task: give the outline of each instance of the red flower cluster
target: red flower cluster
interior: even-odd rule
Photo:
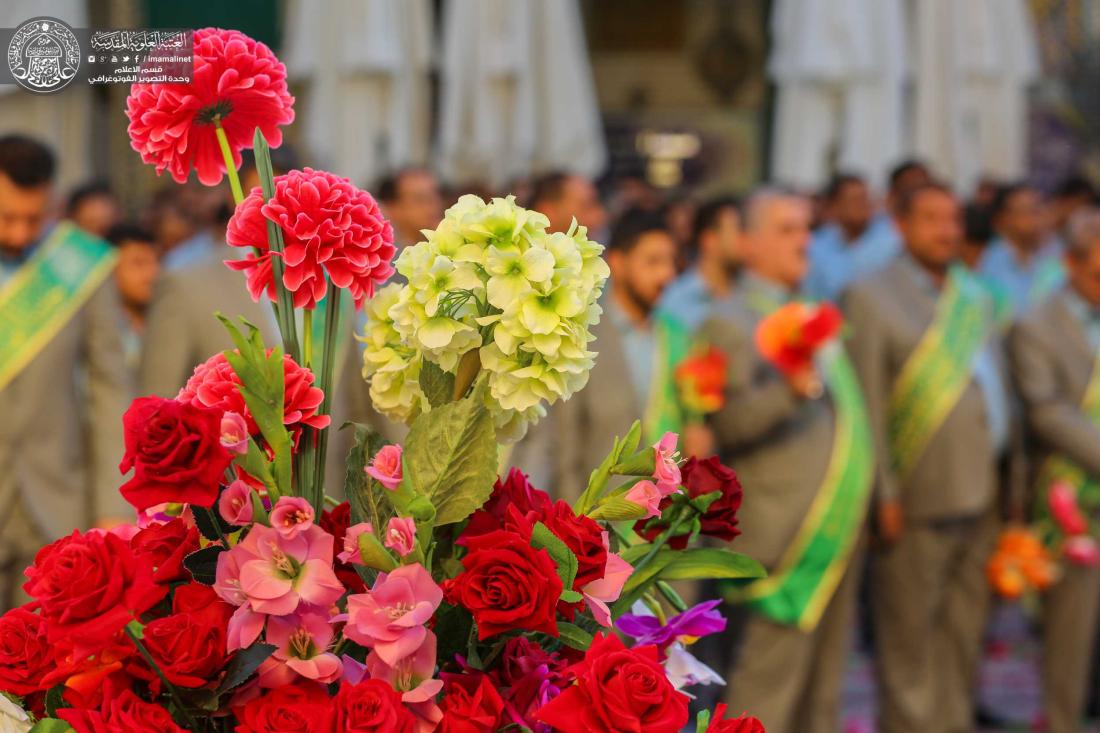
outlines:
[[[162,731],[166,733],[188,733],[185,729],[178,726],[165,707],[143,701],[133,691],[126,689],[109,689],[102,695],[102,705],[97,709],[75,708],[64,708],[57,711],[58,717],[70,724],[77,733],[131,733],[135,731]]]
[[[293,99],[288,92],[285,68],[267,46],[237,31],[206,28],[193,32],[193,80],[189,84],[137,83],[133,85],[127,101],[128,131],[133,149],[141,154],[143,162],[155,164],[158,174],[167,169],[175,181],[183,184],[194,166],[201,182],[207,185],[217,185],[226,171],[224,157],[217,142],[215,121],[221,121],[236,165],[241,163],[240,150],[252,147],[255,130],[259,128],[272,148],[282,143],[281,126],[294,120]]]
[[[724,403],[724,393],[727,377],[728,358],[723,352],[712,346],[708,346],[680,362],[674,370],[674,380],[682,403],[687,410],[696,415],[705,415],[718,411]]]
[[[739,533],[737,514],[743,499],[743,489],[734,471],[721,463],[715,455],[705,459],[691,458],[681,467],[682,484],[688,497],[695,498],[714,492],[720,492],[720,496],[711,504],[700,519],[700,534],[731,542]],[[649,520],[641,520],[635,524],[635,531],[649,541],[654,541],[668,526],[659,516]],[[682,549],[687,546],[689,535],[684,534],[670,538],[669,545],[674,549]],[[662,511],[672,504],[672,499],[667,497],[660,502]]]
[[[725,719],[725,714],[727,707],[726,703],[721,703],[716,706],[714,713],[705,733],[766,733],[764,726],[757,718],[746,715],[742,715],[734,719]]]
[[[756,333],[756,343],[760,354],[783,373],[794,373],[809,367],[817,350],[836,336],[843,323],[842,315],[837,307],[831,303],[825,302],[815,306],[804,303],[791,303],[783,306],[759,322]]]
[[[257,302],[265,291],[272,300],[277,298],[271,259],[275,256],[268,247],[267,222],[272,220],[282,228],[284,239],[284,286],[293,293],[295,308],[313,308],[325,296],[328,278],[338,288],[349,289],[357,307],[373,295],[375,287],[386,281],[394,272],[391,262],[395,253],[392,228],[369,193],[356,188],[349,180],[326,172],[306,168],[275,177],[275,195],[265,203],[262,191],[257,187],[239,204],[228,225],[226,240],[228,244],[250,250],[244,259],[226,261],[229,267],[246,272],[249,291]]]

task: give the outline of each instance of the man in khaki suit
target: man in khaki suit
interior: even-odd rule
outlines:
[[[617,226],[606,254],[612,275],[602,298],[603,315],[592,331],[596,338],[589,348],[599,353],[586,386],[568,400],[553,406],[550,416],[555,480],[546,488],[557,498],[572,502],[578,498],[587,484],[589,476],[611,449],[615,437],[625,435],[633,422],[643,418],[646,412],[656,363],[659,358],[653,315],[662,292],[675,276],[676,246],[660,218],[641,212],[629,212]]]
[[[1069,284],[1022,319],[1010,334],[1009,351],[1018,390],[1024,403],[1036,478],[1037,510],[1046,515],[1046,494],[1054,477],[1065,480],[1082,495],[1091,487],[1093,495],[1100,476],[1100,427],[1095,406],[1086,403],[1086,394],[1095,389],[1093,385],[1100,343],[1100,209],[1082,209],[1070,219],[1065,263]],[[1100,608],[1100,568],[1082,566],[1063,560],[1063,575],[1043,598],[1043,685],[1048,728],[1051,733],[1080,733],[1082,727],[1090,661]],[[1056,468],[1062,460],[1073,466],[1066,474]]]
[[[984,567],[996,536],[997,456],[1007,448],[1010,429],[1008,401],[995,343],[995,310],[989,291],[957,264],[962,236],[959,206],[952,192],[930,183],[910,190],[899,203],[895,213],[905,250],[888,268],[853,286],[844,303],[852,335],[850,350],[862,383],[873,428],[877,458],[877,530],[883,547],[873,557],[871,581],[880,689],[880,730],[885,733],[961,733],[972,730],[972,692],[990,595]]]
[[[20,601],[21,574],[41,545],[90,524],[133,516],[117,491],[121,481],[117,467],[123,452],[121,419],[129,389],[120,336],[120,308],[111,275],[115,256],[110,246],[66,223],[47,226],[53,190],[54,155],[36,140],[15,135],[0,138],[0,402],[5,412],[0,424],[0,577],[0,611]]]
[[[833,449],[836,420],[833,395],[825,393],[817,368],[810,366],[788,375],[780,372],[760,355],[755,344],[755,331],[762,317],[795,298],[808,264],[810,207],[804,199],[778,190],[756,192],[747,203],[744,217],[746,269],[737,286],[730,306],[706,321],[700,336],[726,354],[729,362],[725,405],[709,419],[723,462],[737,472],[745,492],[739,515],[743,533],[735,542],[736,549],[760,561],[773,574],[784,572],[787,556],[825,482]],[[749,711],[763,722],[769,733],[829,733],[840,730],[840,692],[854,603],[856,573],[847,571],[861,531],[869,482],[864,480],[846,551],[836,556],[837,582],[822,592],[823,609],[804,621],[782,621],[757,607],[742,608],[734,617],[743,624],[726,690],[731,709]]]

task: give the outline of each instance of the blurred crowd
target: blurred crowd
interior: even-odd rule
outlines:
[[[758,355],[753,329],[776,306],[800,299],[838,302],[846,318],[844,343],[862,388],[875,463],[874,494],[856,536],[845,539],[829,589],[807,623],[783,624],[743,603],[729,605],[729,632],[699,654],[727,679],[726,701],[763,719],[770,733],[839,731],[842,675],[859,606],[875,653],[880,684],[880,730],[890,733],[955,733],[974,729],[976,671],[992,598],[985,567],[1001,527],[1028,519],[1042,489],[1034,480],[1048,455],[1067,456],[1091,482],[1100,480],[1100,430],[1087,404],[1100,342],[1100,209],[1091,182],[1077,176],[1046,192],[1019,181],[984,181],[972,192],[951,191],[921,161],[905,161],[889,172],[887,190],[877,192],[859,175],[838,173],[821,192],[764,186],[743,197],[660,191],[638,176],[598,181],[562,172],[514,182],[509,191],[445,190],[430,169],[407,168],[371,185],[401,247],[415,244],[460,194],[517,195],[518,203],[546,214],[553,232],[583,224],[591,239],[606,243],[611,276],[593,346],[600,353],[586,389],[558,407],[513,450],[509,460],[558,497],[575,499],[617,436],[646,413],[662,379],[659,318],[722,349],[730,361],[723,406],[703,422],[683,425],[683,457],[717,455],[740,474],[745,493],[736,548],[781,573],[805,523],[815,514],[835,436],[835,396],[818,366],[782,373]],[[248,318],[274,343],[277,334],[269,308],[250,299],[240,274],[226,267],[225,227],[233,207],[228,186],[166,185],[136,210],[100,181],[62,193],[52,187],[57,162],[48,148],[28,137],[0,137],[0,292],[23,268],[55,221],[65,219],[117,249],[114,274],[32,362],[0,387],[0,501],[10,509],[0,519],[0,607],[20,602],[21,572],[38,546],[78,526],[109,522],[125,510],[116,503],[120,412],[138,394],[175,395],[199,362],[230,345],[213,312]],[[1100,584],[1097,568],[1068,565],[1043,598],[1044,690],[1050,732],[1080,732],[1089,690]],[[906,470],[900,470],[890,442],[897,388],[916,352],[953,345],[941,305],[961,282],[980,282],[996,316],[956,375],[944,375],[944,385],[958,383]],[[404,433],[372,412],[353,338],[363,316],[350,313],[333,419],[366,421],[394,440]],[[276,174],[299,166],[293,150],[272,151]],[[246,192],[259,181],[247,157],[241,172]]]

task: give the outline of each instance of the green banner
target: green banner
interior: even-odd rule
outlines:
[[[972,377],[973,362],[996,326],[995,304],[987,288],[963,267],[957,266],[951,269],[943,292],[937,304],[935,317],[904,366],[892,392],[889,408],[888,428],[893,470],[903,480],[910,474],[933,436],[961,397]]]
[[[0,390],[4,389],[41,351],[57,334],[112,272],[117,256],[110,245],[84,232],[68,222],[60,222],[31,257],[0,289]]]
[[[835,415],[834,441],[824,480],[794,540],[773,572],[766,578],[754,582],[738,591],[738,599],[773,621],[808,631],[815,628],[845,573],[861,532],[871,492],[873,473],[872,435],[861,390],[854,370],[843,349],[834,342],[819,354],[818,363],[833,404]]]
[[[688,356],[691,345],[691,335],[683,324],[666,313],[658,312],[654,318],[654,355],[649,398],[643,419],[643,438],[650,444],[657,442],[666,432],[680,432],[683,425],[683,416],[674,377],[675,368]]]

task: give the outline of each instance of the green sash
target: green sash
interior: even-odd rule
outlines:
[[[691,344],[691,336],[686,327],[668,313],[658,312],[654,318],[654,343],[653,366],[649,397],[642,423],[644,438],[650,444],[657,442],[665,432],[680,432],[683,424],[683,417],[674,378],[674,372],[677,365],[687,357]]]
[[[1065,270],[1060,258],[1048,255],[1039,261],[1036,272],[1027,296],[1029,305],[1035,305],[1044,300],[1062,285],[1065,280]]]
[[[114,250],[107,244],[67,222],[61,222],[55,226],[47,239],[10,280],[0,286],[0,390],[4,389],[41,351],[57,334],[112,272],[116,258]]]
[[[973,362],[997,323],[994,302],[985,286],[961,266],[952,267],[936,307],[935,317],[901,371],[890,398],[888,429],[893,470],[901,480],[908,476],[924,452],[930,440],[959,400],[971,379]]]
[[[795,626],[807,632],[815,628],[845,572],[860,534],[871,492],[873,474],[872,435],[861,390],[853,368],[843,349],[834,343],[823,350],[817,360],[835,410],[835,425],[833,445],[825,477],[795,538],[773,573],[744,587],[737,598],[776,623]]]
[[[1082,510],[1089,514],[1100,507],[1100,480],[1090,475],[1081,467],[1064,456],[1056,454],[1047,459],[1040,470],[1038,486],[1043,490],[1039,491],[1037,513],[1041,517],[1049,516],[1050,511],[1047,502],[1047,493],[1052,485],[1063,480],[1076,489],[1078,502]],[[1095,358],[1091,376],[1082,401],[1081,410],[1094,425],[1100,426],[1100,354]]]

